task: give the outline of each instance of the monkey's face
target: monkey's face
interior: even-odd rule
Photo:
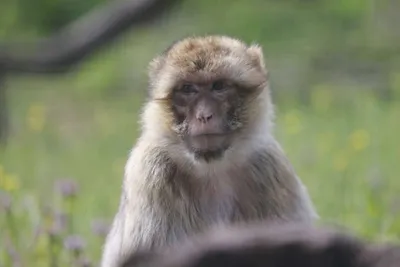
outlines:
[[[161,113],[157,113],[164,125],[176,135],[189,151],[193,153],[198,158],[208,160],[220,158],[233,143],[253,118],[257,117],[257,113],[261,113],[260,102],[254,101],[266,87],[267,77],[261,49],[256,45],[248,46],[236,39],[220,36],[209,36],[205,37],[187,38],[173,45],[159,57],[152,61],[150,68],[150,74],[151,92],[153,100],[158,101]]]
[[[236,132],[239,131],[241,125],[238,112],[242,102],[239,92],[233,83],[225,80],[214,80],[214,81],[203,83],[186,82],[181,84],[173,91],[171,104],[175,120],[175,125],[180,136],[187,147],[198,156],[204,158],[211,158],[220,157],[223,153],[229,147]]]

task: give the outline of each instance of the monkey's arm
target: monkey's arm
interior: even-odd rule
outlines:
[[[160,207],[160,203],[166,204],[160,201],[159,190],[163,188],[162,183],[169,174],[168,169],[168,164],[158,148],[142,147],[140,143],[131,153],[125,169],[125,174],[119,209],[115,217],[104,247],[102,263],[102,267],[112,267],[117,266],[117,260],[119,260],[127,254],[138,249],[149,249],[155,246],[161,245],[166,241],[167,224],[165,208]]]
[[[105,244],[103,248],[103,252],[101,266],[104,267],[112,266],[116,266],[117,263],[120,257],[120,252],[122,244],[123,238],[123,234],[125,219],[125,205],[126,201],[125,196],[122,192],[118,211],[114,218],[109,232],[106,239]]]
[[[265,196],[266,200],[269,204],[265,206],[267,213],[278,219],[291,222],[312,223],[319,217],[311,200],[306,187],[299,178],[290,162],[277,142],[274,141],[254,156],[252,168],[255,174],[259,169],[263,175],[260,188]]]
[[[151,209],[151,204],[146,202],[146,196],[142,196],[139,192],[134,199],[130,198],[126,192],[124,187],[118,212],[115,216],[109,233],[106,240],[103,252],[102,265],[104,267],[111,267],[118,266],[120,260],[130,253],[139,249],[150,249],[159,237],[157,236],[157,232],[161,232],[159,228],[162,226],[157,224],[157,217],[162,220],[161,215],[156,215],[154,210]]]

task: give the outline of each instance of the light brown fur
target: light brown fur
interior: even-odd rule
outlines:
[[[145,105],[142,117],[142,134],[132,151],[126,166],[124,183],[119,210],[105,244],[102,267],[114,267],[126,255],[137,249],[150,249],[176,243],[184,238],[206,230],[216,225],[231,225],[235,223],[255,221],[266,219],[283,222],[300,222],[311,224],[317,216],[305,188],[297,176],[281,148],[272,135],[273,107],[268,86],[268,79],[261,48],[257,45],[248,46],[240,41],[229,37],[220,36],[186,38],[175,44],[161,55],[151,62],[149,71],[150,85],[150,101]],[[239,109],[240,115],[235,126],[239,131],[233,143],[225,152],[221,159],[207,162],[196,159],[181,143],[177,130],[174,126],[174,115],[171,109],[170,100],[173,88],[183,80],[208,81],[216,78],[224,78],[234,82],[242,90],[252,91]]]

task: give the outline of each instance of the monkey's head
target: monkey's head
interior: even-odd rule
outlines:
[[[168,131],[175,140],[184,144],[187,150],[194,154],[197,159],[209,160],[221,158],[226,150],[238,139],[253,131],[249,129],[260,118],[266,118],[266,107],[269,103],[269,96],[265,92],[267,88],[267,73],[264,63],[262,49],[257,45],[248,46],[239,40],[224,36],[208,36],[206,37],[192,37],[184,39],[173,44],[161,55],[151,62],[149,71],[150,81],[150,102],[149,111],[151,118],[157,117],[157,127],[163,127],[162,132]],[[144,125],[150,120],[144,118]]]

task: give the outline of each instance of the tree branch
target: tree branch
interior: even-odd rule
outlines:
[[[180,0],[114,0],[94,10],[66,27],[57,34],[49,38],[39,41],[35,44],[31,45],[23,44],[12,44],[0,45],[0,66],[7,72],[22,73],[42,73],[63,72],[68,70],[71,66],[85,58],[88,55],[107,43],[132,26],[136,26],[148,22],[157,17]]]

